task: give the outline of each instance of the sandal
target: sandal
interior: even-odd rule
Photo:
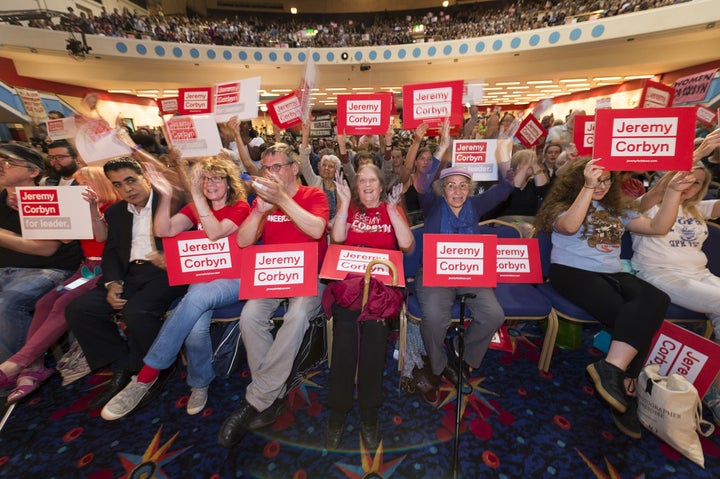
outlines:
[[[23,379],[30,379],[34,382],[30,384],[16,386],[7,397],[7,404],[10,405],[16,403],[34,391],[38,389],[40,385],[52,375],[56,371],[52,369],[41,367],[40,369],[19,373],[17,381],[19,382]]]
[[[18,374],[9,376],[4,373],[4,372],[0,370],[0,389],[4,389],[12,386],[17,383],[16,382],[18,377]]]

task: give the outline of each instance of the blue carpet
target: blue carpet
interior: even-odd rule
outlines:
[[[314,370],[300,387],[291,392],[287,410],[272,427],[247,435],[240,445],[229,451],[217,445],[217,432],[222,421],[242,398],[250,376],[245,366],[228,380],[217,380],[211,385],[208,409],[196,416],[187,416],[184,409],[189,389],[184,382],[184,371],[180,367],[155,402],[119,421],[107,422],[85,406],[94,393],[92,388],[108,377],[99,373],[62,388],[58,374],[13,411],[0,435],[0,477],[15,478],[278,478],[393,478],[451,478],[456,389],[444,383],[440,404],[430,404],[419,396],[403,394],[398,388],[399,374],[389,346],[385,385],[385,405],[381,413],[383,442],[377,451],[359,451],[358,412],[349,415],[341,451],[323,451],[327,369]],[[601,354],[590,347],[594,328],[586,327],[583,332],[583,347],[576,351],[555,349],[550,374],[539,373],[537,363],[542,334],[534,323],[520,324],[513,330],[515,353],[490,351],[479,371],[473,371],[460,437],[460,478],[720,478],[720,432],[702,440],[706,462],[704,471],[644,430],[642,440],[627,439],[613,424],[609,408],[595,395],[584,374],[584,367]]]

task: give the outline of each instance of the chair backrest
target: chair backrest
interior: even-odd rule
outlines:
[[[709,222],[707,223],[708,229],[708,237],[704,243],[702,249],[708,259],[707,267],[715,276],[720,276],[720,226],[714,223]]]
[[[545,279],[549,276],[550,260],[551,256],[552,246],[551,234],[544,231],[537,231],[536,236],[538,240],[539,250],[541,262],[542,272],[543,278]]]
[[[518,227],[511,223],[500,220],[491,219],[483,221],[478,224],[481,234],[488,234],[495,235],[502,238],[522,238],[522,233]]]
[[[424,223],[411,227],[415,242],[413,253],[403,255],[403,261],[404,273],[406,278],[414,278],[417,270],[422,260],[423,249],[423,245]]]

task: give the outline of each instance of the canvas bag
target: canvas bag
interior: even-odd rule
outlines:
[[[686,457],[697,464],[704,468],[704,457],[698,434],[699,433],[706,437],[713,433],[714,427],[711,423],[702,419],[702,404],[696,388],[684,377],[678,374],[663,376],[658,373],[659,369],[659,364],[653,364],[645,367],[640,373],[637,387],[638,409],[638,418],[642,425]],[[708,426],[708,431],[703,431],[703,426]]]

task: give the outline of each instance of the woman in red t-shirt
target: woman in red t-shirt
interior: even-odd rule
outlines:
[[[107,228],[103,214],[106,208],[120,199],[104,173],[102,167],[90,166],[81,168],[73,176],[78,183],[86,188],[83,195],[90,204],[92,213],[93,239],[79,240],[85,257],[79,270],[59,286],[48,293],[37,302],[33,318],[29,328],[25,345],[15,354],[0,365],[0,388],[16,385],[7,397],[8,404],[16,403],[39,387],[41,383],[51,376],[54,370],[44,367],[44,352],[67,331],[68,327],[65,317],[65,307],[70,301],[94,288],[100,274],[102,253],[107,235]]]
[[[373,450],[377,447],[379,440],[378,410],[382,402],[382,384],[388,329],[384,321],[371,320],[358,322],[359,311],[355,311],[333,304],[333,359],[330,371],[328,398],[330,414],[326,431],[326,448],[335,449],[340,445],[346,414],[352,408],[355,373],[357,368],[358,388],[358,397],[361,421],[361,435],[366,447]],[[350,188],[339,173],[336,180],[337,202],[337,212],[331,232],[333,242],[353,246],[410,251],[414,245],[414,239],[403,210],[397,205],[403,185],[396,185],[388,200],[385,191],[384,176],[375,165],[369,164],[360,167],[353,180],[352,200]]]

